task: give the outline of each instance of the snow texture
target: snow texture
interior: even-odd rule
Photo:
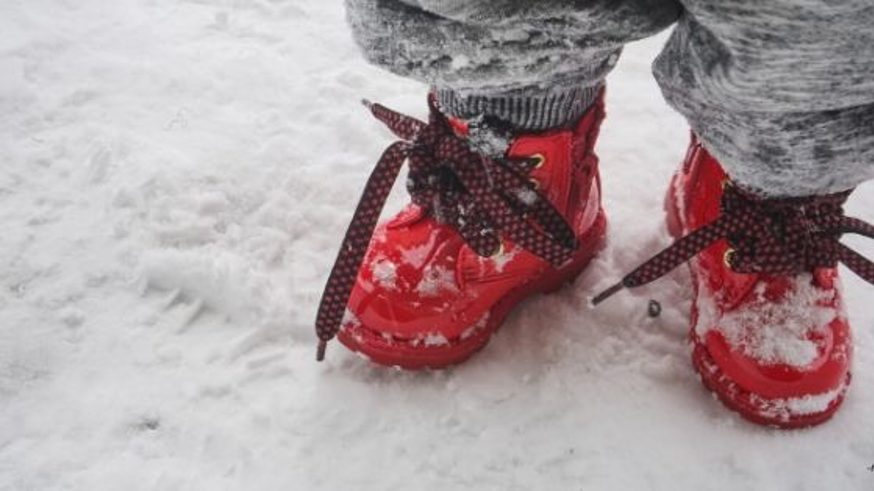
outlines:
[[[416,291],[420,296],[425,298],[438,296],[443,293],[449,293],[457,291],[454,271],[438,265],[432,265],[427,267],[423,272],[422,278],[416,287]]]
[[[752,301],[742,308],[719,315],[713,299],[701,289],[698,296],[699,317],[696,327],[697,334],[702,338],[711,328],[717,328],[733,346],[739,346],[746,355],[767,364],[783,364],[799,368],[810,366],[819,356],[819,351],[816,334],[827,327],[834,319],[843,314],[830,306],[836,290],[825,290],[814,285],[812,275],[808,273],[800,275],[794,279],[790,294],[777,302],[769,300],[766,295],[766,283],[760,283],[755,286],[752,295]]]
[[[357,103],[363,96],[424,118],[426,87],[368,67],[353,44],[339,1],[128,0],[81,2],[34,0],[0,5],[0,261],[0,490],[83,490],[658,489],[871,490],[874,480],[874,313],[871,287],[844,271],[846,303],[856,331],[855,376],[843,410],[827,426],[787,433],[750,425],[726,410],[703,389],[691,368],[686,341],[691,292],[685,269],[591,310],[586,299],[669,241],[660,212],[662,192],[685,150],[688,128],[662,101],[648,67],[664,38],[629,46],[610,82],[607,119],[600,144],[606,202],[611,221],[609,247],[571,288],[523,303],[488,346],[466,364],[446,371],[410,373],[377,367],[332,343],[325,364],[316,364],[313,322],[321,289],[363,182],[391,136]],[[862,185],[849,202],[850,213],[874,221],[874,185]],[[872,243],[849,237],[843,240],[871,257]],[[649,298],[664,306],[660,317],[646,316]],[[395,210],[405,200],[400,184],[391,202]]]
[[[375,280],[382,288],[392,290],[397,288],[397,265],[387,259],[383,258],[375,262],[372,267],[372,275]]]

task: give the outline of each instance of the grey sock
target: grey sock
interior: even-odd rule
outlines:
[[[495,118],[507,123],[515,129],[531,131],[539,131],[566,126],[578,120],[595,101],[603,85],[591,87],[576,87],[560,90],[524,89],[492,95],[479,95],[459,93],[451,89],[441,88],[436,89],[437,102],[443,112],[449,116],[467,120],[485,117]]]

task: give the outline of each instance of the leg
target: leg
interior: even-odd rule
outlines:
[[[707,148],[723,165],[735,181],[773,196],[802,196],[847,190],[874,176],[874,28],[874,7],[869,0],[846,0],[838,2],[779,0],[764,3],[755,1],[682,0],[686,9],[665,49],[654,64],[654,71],[668,102],[686,117]]]
[[[441,107],[451,115],[466,118],[482,115],[497,117],[522,129],[539,130],[561,126],[578,118],[594,100],[605,77],[615,64],[623,45],[627,42],[654,34],[672,24],[679,14],[679,5],[673,0],[599,0],[581,3],[565,0],[548,0],[534,3],[522,0],[467,1],[461,0],[347,0],[348,14],[355,38],[370,61],[397,74],[426,82],[437,88]]]

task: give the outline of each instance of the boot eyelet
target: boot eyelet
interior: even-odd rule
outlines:
[[[734,255],[736,251],[732,248],[728,248],[725,252],[723,256],[723,260],[726,267],[730,269],[732,268],[732,260]]]
[[[500,256],[504,254],[505,250],[503,241],[501,241],[498,245],[494,252],[493,252],[486,258],[492,259]]]
[[[532,168],[533,169],[537,169],[543,166],[545,162],[545,156],[539,153],[537,153],[528,158],[535,161],[535,163]]]
[[[530,178],[529,181],[535,190],[540,190],[541,186],[541,185],[539,181],[533,178]]]

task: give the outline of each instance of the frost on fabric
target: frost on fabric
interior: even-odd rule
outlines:
[[[834,300],[835,291],[818,288],[813,283],[812,274],[807,273],[796,276],[789,294],[780,301],[773,301],[765,297],[766,283],[759,282],[752,293],[753,299],[746,302],[741,308],[720,314],[713,298],[702,288],[697,300],[698,320],[695,328],[697,335],[702,336],[712,328],[717,328],[731,345],[748,356],[767,364],[785,364],[799,369],[810,365],[818,356],[819,348],[815,338],[840,314],[836,309],[827,305]]]
[[[414,1],[384,2],[373,0],[346,0],[350,24],[355,39],[368,60],[399,75],[416,79],[430,84],[473,93],[499,93],[524,87],[559,88],[597,85],[613,67],[617,53],[629,39],[638,39],[666,27],[676,19],[678,7],[667,2],[663,8],[654,8],[653,2],[627,2],[622,10],[622,22],[615,22],[617,10],[611,2],[599,2],[589,5],[582,16],[578,7],[571,2],[555,2],[532,9],[522,7],[524,2],[503,6],[501,2],[439,1]],[[593,26],[606,26],[609,22],[611,35],[603,37],[600,43],[591,42]],[[514,18],[513,12],[530,11],[523,19]]]
[[[479,117],[467,120],[469,130],[468,137],[468,141],[472,148],[481,154],[490,156],[494,158],[499,158],[503,157],[510,146],[513,138],[511,134],[505,131],[501,131],[491,126],[484,121],[484,117],[481,114]]]
[[[457,288],[453,271],[443,266],[431,265],[424,270],[422,277],[416,288],[416,292],[423,297],[433,297],[438,295],[444,291],[457,291]]]
[[[471,59],[467,56],[463,54],[459,54],[452,56],[451,62],[450,69],[456,71],[469,67],[471,64]]]

